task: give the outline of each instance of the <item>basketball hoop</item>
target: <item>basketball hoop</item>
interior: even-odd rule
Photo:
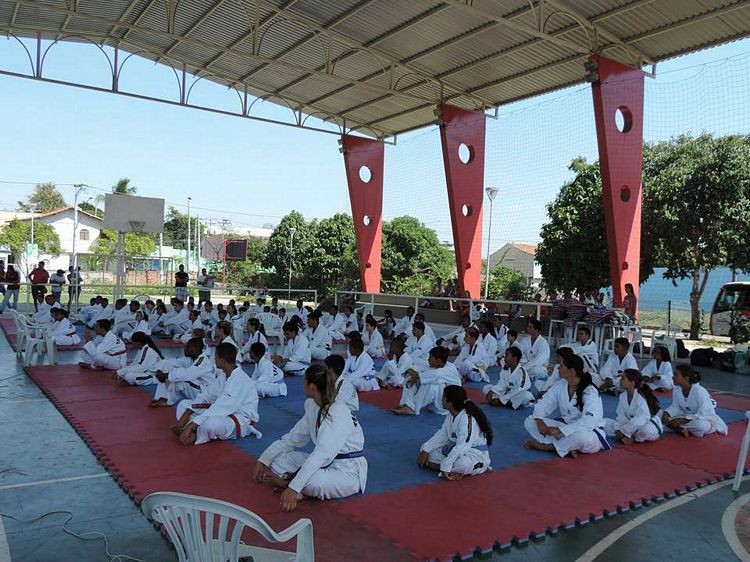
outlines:
[[[130,230],[135,233],[142,233],[145,225],[145,221],[128,221],[128,222],[130,226]]]

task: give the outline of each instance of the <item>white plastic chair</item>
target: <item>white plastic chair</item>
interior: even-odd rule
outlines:
[[[15,344],[17,357],[21,358],[23,356],[29,336],[29,327],[30,320],[23,315],[13,311],[13,317],[15,321],[17,330],[16,335],[16,342]]]
[[[677,347],[676,338],[677,334],[681,332],[681,326],[674,324],[668,324],[661,330],[664,334],[660,334],[655,331],[652,336],[651,343],[652,351],[654,347],[659,346],[665,347],[669,351],[670,357],[673,361],[677,354]]]
[[[39,359],[46,354],[48,338],[48,329],[44,326],[30,322],[26,326],[26,331],[27,335],[25,340],[24,359],[24,366],[35,365]]]
[[[272,562],[283,561],[314,562],[313,530],[311,519],[302,518],[283,531],[276,533],[262,518],[250,511],[230,503],[203,497],[171,492],[157,492],[149,495],[142,502],[141,509],[145,516],[163,525],[176,551],[180,562],[235,562],[242,558],[251,557],[255,561]],[[246,545],[240,542],[246,528],[254,530],[268,542],[288,542],[296,537],[296,553]]]
[[[271,338],[277,338],[279,346],[283,341],[283,323],[280,317],[276,314],[263,312],[258,314],[256,317],[264,327],[267,339],[270,343]]]
[[[642,330],[639,325],[629,325],[624,327],[623,337],[627,338],[630,344],[631,353],[633,352],[636,342],[639,346],[639,357],[643,360],[643,354],[644,344]]]

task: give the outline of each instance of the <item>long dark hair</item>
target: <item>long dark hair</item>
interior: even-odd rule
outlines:
[[[336,391],[334,382],[328,374],[325,365],[315,364],[307,368],[305,372],[305,379],[307,383],[315,385],[321,396],[321,403],[316,422],[316,434],[322,422],[328,414],[330,407],[334,400]]]
[[[267,337],[265,331],[264,325],[256,318],[250,318],[248,321],[248,325],[251,325],[255,327],[256,331],[260,332],[264,337]]]
[[[477,422],[481,432],[485,437],[488,446],[492,444],[493,440],[493,431],[489,422],[485,414],[481,408],[472,401],[468,399],[466,392],[461,386],[455,385],[447,385],[444,389],[444,393],[445,399],[459,412],[466,409],[467,414]]]
[[[661,361],[664,362],[671,363],[671,357],[669,351],[667,347],[660,345],[658,345],[654,347],[654,351],[659,350],[661,358]]]
[[[651,388],[643,382],[643,375],[636,369],[627,369],[622,373],[627,379],[633,383],[637,392],[641,394],[646,401],[651,415],[653,416],[657,414],[661,407],[658,401],[654,395]]]
[[[699,372],[694,370],[691,365],[685,364],[680,364],[675,367],[675,370],[679,372],[681,376],[687,379],[691,385],[701,382],[701,376]]]
[[[573,369],[580,380],[575,392],[576,396],[576,407],[582,412],[584,404],[583,403],[583,396],[586,388],[593,385],[591,374],[584,370],[584,361],[579,355],[572,354],[563,358],[563,365],[569,369]]]
[[[148,335],[143,332],[138,331],[133,333],[131,337],[131,341],[139,344],[142,346],[146,345],[154,350],[158,355],[162,359],[164,359],[163,355],[150,335]]]

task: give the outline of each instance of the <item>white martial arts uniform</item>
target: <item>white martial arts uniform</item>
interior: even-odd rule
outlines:
[[[376,378],[373,360],[365,351],[357,355],[350,355],[346,360],[344,369],[341,376],[342,379],[348,380],[357,391],[374,391],[380,388]]]
[[[173,340],[182,342],[183,344],[188,342],[189,340],[193,338],[193,331],[196,329],[206,330],[204,326],[201,322],[199,318],[196,318],[192,323],[188,329],[181,333],[176,333],[173,338]]]
[[[336,382],[336,389],[335,400],[343,403],[353,412],[357,412],[359,409],[359,403],[357,391],[349,381],[340,376],[339,376]]]
[[[592,380],[597,387],[603,385],[607,379],[611,379],[613,383],[613,389],[619,390],[619,375],[627,369],[633,369],[638,370],[638,365],[635,359],[631,353],[627,352],[621,360],[614,352],[610,355],[599,373],[592,373]]]
[[[123,333],[131,330],[135,323],[134,313],[130,311],[129,305],[126,305],[121,308],[114,311],[112,329],[116,335],[122,337]]]
[[[556,364],[550,376],[546,379],[538,379],[532,382],[534,387],[538,393],[544,393],[557,383],[562,380],[559,373],[560,365]]]
[[[461,378],[455,366],[448,361],[445,366],[436,368],[431,367],[421,372],[419,376],[419,382],[413,384],[405,383],[402,393],[400,404],[410,407],[418,416],[422,408],[426,407],[439,414],[446,415],[447,411],[442,407],[442,394],[446,385],[461,385]]]
[[[509,368],[504,368],[501,372],[498,382],[494,385],[485,385],[482,393],[490,399],[490,393],[500,400],[503,405],[507,405],[509,402],[514,409],[527,406],[535,399],[530,391],[531,385],[531,379],[525,368],[519,364],[512,372]]]
[[[282,369],[274,365],[265,355],[255,366],[252,376],[256,386],[259,397],[271,397],[286,396],[288,391],[287,386],[284,381],[284,373]]]
[[[320,427],[316,427],[319,408],[311,398],[305,401],[305,414],[287,434],[270,445],[258,460],[280,476],[295,474],[288,487],[298,493],[322,499],[347,497],[365,490],[368,466],[364,454],[364,435],[357,419],[345,404],[334,400],[325,416],[321,421]],[[316,445],[311,454],[295,450],[306,445],[311,441]]]
[[[581,412],[576,405],[577,397],[575,393],[569,398],[567,381],[563,380],[552,387],[535,405],[533,414],[525,419],[524,425],[531,437],[540,443],[552,444],[560,457],[565,457],[569,452],[592,453],[611,448],[605,437],[602,402],[597,389],[591,384],[583,392],[583,408]],[[559,438],[548,435],[542,435],[537,428],[535,419],[542,419],[548,427],[558,427],[562,433]],[[563,421],[549,418],[557,409]]]
[[[287,317],[286,315],[287,320],[291,320],[295,316],[299,317],[303,324],[303,326],[307,326],[308,312],[304,307],[300,309],[296,308],[287,311]]]
[[[344,315],[346,321],[344,329],[345,330],[345,334],[354,331],[359,332],[360,330],[357,316],[355,312],[352,312],[349,316]]]
[[[205,354],[201,354],[195,361],[191,361],[186,365],[182,359],[172,362],[166,361],[157,365],[155,369],[167,373],[167,380],[163,383],[159,382],[155,391],[154,400],[166,399],[168,404],[172,405],[183,399],[193,399],[200,393],[208,393],[218,396],[223,385],[224,372],[217,374],[212,359]]]
[[[204,307],[199,314],[199,318],[203,326],[202,327],[208,331],[212,329],[219,320],[218,316],[218,312],[213,307],[210,311],[206,311]]]
[[[691,384],[689,395],[685,397],[682,390],[678,385],[673,388],[673,402],[665,411],[673,418],[685,418],[689,420],[683,427],[696,437],[701,437],[708,434],[717,433],[725,435],[729,432],[726,423],[717,415],[715,410],[716,404],[708,392],[699,383]]]
[[[311,355],[310,344],[307,338],[303,334],[298,334],[295,338],[287,341],[282,352],[282,357],[288,361],[282,366],[285,373],[297,375],[302,375],[311,362]]]
[[[202,393],[192,400],[182,400],[177,409],[177,419],[180,419],[188,407],[195,412],[191,416],[191,421],[198,426],[195,445],[199,445],[215,439],[220,439],[224,440],[241,438],[250,434],[259,438],[263,435],[252,426],[259,421],[258,405],[259,399],[255,383],[240,367],[236,367],[226,379],[220,394],[215,399],[211,396]],[[206,408],[199,407],[211,404]]]
[[[333,340],[344,340],[347,322],[347,316],[340,311],[332,320],[328,330]]]
[[[332,339],[327,328],[319,324],[314,331],[309,326],[303,333],[310,343],[310,349],[311,359],[319,360],[323,360],[330,355],[332,343]]]
[[[454,350],[463,347],[465,344],[465,330],[463,326],[459,326],[458,328],[447,334],[442,338],[441,346],[446,348],[450,350]]]
[[[663,428],[659,412],[652,417],[646,399],[636,390],[633,395],[633,399],[629,401],[628,392],[622,392],[619,397],[616,413],[616,419],[605,418],[605,430],[609,436],[614,437],[618,430],[625,436],[633,439],[637,442],[645,442],[658,440],[663,435]]]
[[[47,304],[45,300],[42,303],[38,304],[37,311],[33,313],[31,317],[34,322],[38,324],[49,326],[53,321],[52,317],[51,312],[53,308],[61,308],[60,304],[56,301],[51,305]]]
[[[485,348],[487,353],[487,357],[496,357],[497,351],[497,347],[498,343],[495,337],[492,334],[488,333],[484,335],[480,334],[479,341]]]
[[[464,475],[478,475],[491,469],[491,465],[486,438],[481,432],[476,420],[463,409],[455,417],[447,415],[440,429],[427,441],[421,447],[421,451],[429,454],[429,461],[439,465],[442,473],[458,473]]]
[[[331,326],[333,322],[333,317],[329,312],[325,312],[321,314],[319,321],[320,324],[328,329],[330,329]]]
[[[266,336],[261,333],[260,330],[256,330],[253,334],[248,333],[248,338],[244,345],[242,346],[240,351],[242,358],[242,362],[251,362],[250,350],[251,346],[255,343],[262,343],[266,350],[266,356],[269,352],[268,342]]]
[[[652,359],[641,371],[643,376],[648,377],[656,377],[655,380],[646,383],[654,390],[659,389],[671,390],[674,386],[673,379],[673,371],[671,362],[665,361],[661,361],[658,365],[656,360]]]
[[[153,376],[157,365],[163,360],[154,349],[145,344],[136,354],[132,362],[128,365],[117,370],[117,375],[132,385],[147,385],[154,384],[158,382]]]
[[[362,333],[362,339],[365,346],[365,352],[373,358],[385,357],[385,347],[382,334],[375,328],[371,335],[366,328]]]
[[[498,360],[504,356],[505,351],[508,347],[507,334],[508,328],[505,324],[501,324],[500,328],[495,328],[495,336],[497,343],[497,349],[496,356]]]
[[[428,359],[430,350],[435,346],[433,340],[425,333],[418,339],[412,337],[412,346],[407,341],[406,351],[411,356],[414,369],[418,371],[430,368],[429,367]]]
[[[51,334],[54,339],[57,346],[63,346],[78,345],[81,343],[81,339],[73,325],[68,318],[62,318],[59,322],[55,322],[51,327]]]
[[[534,380],[539,378],[543,379],[547,378],[547,368],[550,358],[550,348],[548,343],[541,334],[532,342],[530,351],[526,358],[528,360],[524,365],[530,377]]]
[[[126,345],[112,331],[108,331],[104,336],[98,336],[93,340],[86,343],[81,354],[80,361],[88,364],[92,367],[102,367],[106,369],[116,370],[127,365]]]
[[[580,356],[585,359],[587,359],[589,364],[593,367],[593,371],[588,371],[593,374],[598,370],[599,360],[599,354],[597,344],[590,339],[589,339],[587,343],[583,345],[577,342],[569,346],[575,354]]]
[[[154,335],[163,333],[163,327],[159,325],[166,320],[166,314],[162,313],[156,313],[149,317],[149,324],[151,331]]]
[[[147,335],[151,335],[151,328],[148,322],[142,319],[129,331],[123,333],[122,338],[128,341],[132,340],[132,335],[137,332],[141,332]]]
[[[454,363],[460,375],[471,381],[476,382],[482,381],[489,382],[489,377],[486,372],[489,366],[490,360],[484,345],[477,341],[473,346],[464,345]]]
[[[175,311],[173,314],[167,314],[167,318],[163,320],[163,334],[170,335],[181,334],[190,329],[191,327],[191,322],[189,319],[189,312],[185,306],[178,312]]]
[[[393,329],[393,333],[394,337],[404,333],[411,336],[412,331],[412,327],[413,319],[414,315],[409,316],[405,314],[395,325]]]
[[[405,380],[405,371],[413,367],[413,362],[411,356],[405,352],[398,358],[394,357],[386,362],[376,377],[386,385],[397,387],[402,387]]]
[[[114,315],[114,308],[109,304],[105,307],[99,306],[99,310],[94,310],[87,325],[90,329],[94,329],[97,321],[101,319],[106,319],[111,320]]]

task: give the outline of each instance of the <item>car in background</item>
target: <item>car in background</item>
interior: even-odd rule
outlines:
[[[737,315],[741,315],[750,319],[750,282],[731,282],[723,285],[718,293],[711,312],[710,321],[710,330],[713,335],[722,336],[730,336],[730,332],[733,326],[733,315],[736,322]]]

